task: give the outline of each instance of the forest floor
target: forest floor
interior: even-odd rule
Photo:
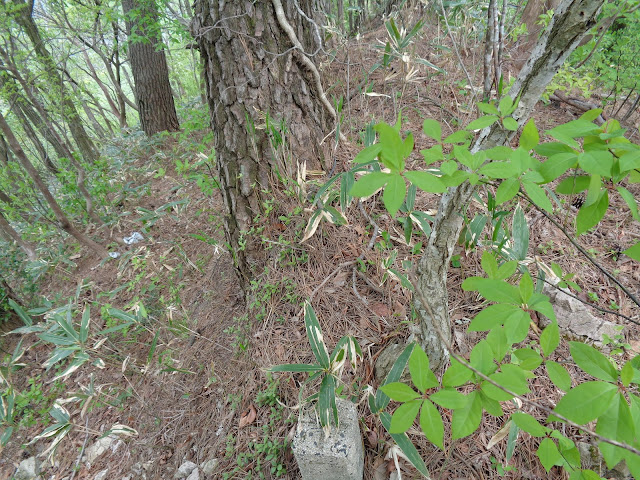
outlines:
[[[79,306],[90,302],[127,311],[142,303],[148,314],[149,323],[118,340],[110,339],[106,368],[83,367],[65,383],[50,382],[57,372],[37,367],[22,371],[21,388],[30,388],[29,378],[46,386],[46,395],[66,397],[92,380],[102,393],[84,415],[69,405],[75,427],[59,447],[46,478],[90,479],[108,467],[108,478],[142,478],[137,463],[149,479],[171,478],[186,459],[198,464],[214,458],[219,462],[213,478],[300,478],[290,447],[297,417],[298,389],[304,377],[297,375],[268,376],[263,368],[284,363],[306,363],[312,361],[300,306],[309,299],[318,315],[329,349],[345,334],[355,335],[362,347],[365,359],[356,372],[348,372],[347,392],[363,397],[364,385],[378,387],[372,366],[384,345],[408,336],[411,320],[411,294],[392,278],[384,280],[383,261],[394,253],[396,269],[419,258],[417,243],[425,241],[416,234],[408,246],[401,229],[373,200],[363,202],[363,208],[385,233],[368,249],[373,227],[354,203],[346,213],[349,225],[336,226],[323,223],[309,241],[299,243],[310,215],[311,202],[301,202],[291,189],[275,183],[273,194],[265,203],[260,225],[266,266],[251,285],[248,305],[244,302],[225,243],[222,225],[224,207],[217,191],[207,196],[197,183],[210,174],[205,166],[176,168],[176,159],[193,165],[202,159],[198,150],[211,151],[200,132],[147,141],[135,136],[116,140],[110,148],[131,159],[115,177],[131,192],[114,201],[121,216],[114,228],[123,236],[142,231],[144,241],[121,249],[122,257],[103,264],[85,251],[70,256],[67,264],[58,264],[49,275],[43,294],[62,305],[80,289]],[[341,96],[363,83],[369,94],[355,93],[344,105],[342,130],[350,141],[340,143],[335,152],[336,172],[345,171],[361,147],[359,135],[367,124],[384,120],[393,124],[401,111],[404,130],[414,131],[417,146],[411,161],[420,164],[419,150],[430,145],[421,133],[423,118],[434,118],[446,125],[465,124],[473,117],[472,91],[462,87],[465,76],[452,52],[433,55],[435,42],[451,46],[447,38],[423,38],[412,53],[440,66],[446,76],[420,66],[420,75],[408,81],[400,61],[370,73],[383,54],[373,46],[387,39],[384,28],[352,40],[323,72],[324,77],[343,79],[331,87],[330,95]],[[416,433],[413,437],[434,479],[567,478],[557,467],[546,473],[535,455],[536,439],[522,433],[508,471],[500,476],[495,465],[505,463],[506,440],[487,450],[488,441],[502,428],[503,419],[485,415],[480,428],[471,436],[454,441],[445,434],[446,451],[440,451]],[[587,265],[563,234],[533,209],[525,212],[531,231],[530,254],[575,274],[584,300],[638,319],[638,311],[605,276]],[[613,202],[602,224],[578,241],[627,286],[640,285],[639,266],[618,253],[640,234],[629,226],[627,208]],[[464,356],[479,337],[465,332],[468,321],[479,311],[481,301],[459,287],[464,279],[480,273],[480,252],[458,249],[459,261],[449,270],[450,312],[458,349]],[[365,479],[388,479],[396,467],[386,455],[392,442],[362,401],[358,407],[366,448]],[[17,462],[46,448],[45,440],[20,448],[44,428],[38,421],[18,431],[1,455],[0,478],[10,478]],[[116,452],[103,455],[88,468],[78,456],[116,422],[135,428],[139,435],[125,439]],[[567,105],[540,103],[534,117],[540,132],[580,115]],[[51,351],[42,343],[27,351],[24,363],[41,366]],[[544,375],[536,378],[533,396],[552,399],[558,394]],[[462,51],[467,71],[477,72],[482,52]],[[416,202],[421,211],[437,209],[436,195],[419,195]],[[93,329],[109,326],[109,318],[93,308]],[[623,333],[628,341],[640,338],[637,328],[626,324]],[[416,471],[400,459],[403,478],[418,478]],[[15,345],[15,335],[3,338],[3,350],[10,351]],[[555,355],[568,356],[568,346],[564,340]],[[570,225],[575,212],[568,208],[564,221]],[[620,324],[616,315],[605,314],[601,318]],[[315,177],[310,183],[322,184],[327,178]],[[640,199],[638,185],[628,187]],[[364,271],[353,269],[359,257]],[[445,433],[451,419],[445,415]],[[479,207],[470,205],[470,216]],[[25,345],[36,340],[25,336]]]

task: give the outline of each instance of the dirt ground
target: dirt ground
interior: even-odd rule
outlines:
[[[112,404],[97,404],[81,419],[79,410],[69,407],[77,426],[61,444],[48,478],[71,476],[81,451],[114,423],[126,424],[139,431],[113,455],[104,455],[88,469],[81,462],[74,478],[88,480],[107,467],[110,479],[130,475],[136,463],[147,463],[148,479],[170,478],[186,459],[200,464],[214,457],[220,461],[214,478],[260,478],[277,478],[271,467],[279,464],[287,470],[279,479],[300,478],[289,448],[297,417],[298,391],[304,376],[281,375],[270,379],[263,369],[280,363],[305,363],[311,360],[300,309],[303,301],[311,298],[330,349],[345,334],[355,335],[365,352],[363,365],[347,375],[353,395],[363,393],[353,385],[377,387],[372,368],[378,353],[391,341],[407,337],[411,311],[411,294],[393,279],[383,282],[381,263],[390,251],[380,248],[367,248],[372,230],[367,219],[355,205],[345,212],[350,223],[342,227],[324,224],[308,242],[298,243],[310,214],[295,197],[275,189],[272,208],[263,225],[266,265],[251,288],[249,304],[244,303],[230,255],[225,251],[222,225],[224,208],[217,193],[207,197],[196,184],[175,170],[175,155],[188,156],[171,137],[151,147],[133,149],[137,174],[122,173],[137,185],[150,184],[147,193],[121,203],[118,212],[130,212],[115,227],[121,236],[146,228],[143,242],[121,249],[123,257],[105,264],[83,251],[73,265],[58,265],[49,277],[45,293],[69,299],[82,284],[81,304],[91,301],[125,310],[139,300],[150,314],[149,326],[120,342],[110,342],[106,369],[80,369],[64,386],[68,393],[88,383],[90,373]],[[447,45],[448,39],[432,32],[416,44],[415,55],[427,59],[448,72],[445,76],[421,66],[418,78],[407,82],[401,72],[379,69],[367,75],[382,53],[373,47],[387,36],[382,28],[350,42],[323,72],[324,78],[339,78],[329,93],[339,97],[362,83],[381,96],[355,94],[345,103],[343,131],[350,140],[337,146],[337,171],[344,171],[360,149],[358,133],[371,121],[394,122],[401,110],[404,129],[416,132],[415,163],[421,161],[418,151],[430,144],[420,133],[424,117],[434,118],[448,125],[467,122],[473,115],[469,90],[458,87],[464,76],[453,53],[434,54],[433,43]],[[499,478],[491,459],[504,463],[506,442],[485,448],[505,420],[486,415],[477,433],[455,442],[445,436],[446,452],[440,451],[416,433],[412,435],[434,479],[478,479]],[[525,214],[531,228],[530,255],[538,255],[546,263],[557,262],[564,271],[573,271],[587,301],[586,291],[597,294],[597,305],[608,310],[614,301],[618,312],[637,319],[639,313],[615,285],[585,262],[558,229],[532,209]],[[618,253],[640,237],[637,225],[631,226],[624,205],[613,203],[600,227],[579,239],[583,248],[592,249],[601,264],[638,293],[640,282],[639,266]],[[478,337],[465,334],[466,324],[479,310],[480,301],[460,288],[463,279],[480,273],[480,253],[459,251],[460,265],[449,270],[450,312],[462,354]],[[365,479],[386,479],[395,466],[386,456],[391,441],[363,402],[358,406],[366,448]],[[502,478],[567,478],[565,473],[555,468],[547,475],[535,455],[536,440],[523,433],[511,463],[516,469]],[[378,203],[366,201],[362,207],[389,236],[388,243],[399,251],[394,266],[420,257],[402,239],[401,227],[387,216]],[[17,433],[2,455],[0,477],[9,478],[16,462],[42,450],[48,442],[42,441],[23,449],[19,447],[43,429],[39,424]],[[565,104],[540,104],[533,118],[541,131],[580,115]],[[558,396],[552,384],[542,375],[533,381],[531,397],[548,401]],[[625,325],[625,336],[638,352],[638,328],[607,312],[602,318]],[[40,366],[49,353],[43,344],[29,350],[24,363]],[[149,225],[138,221],[145,212],[181,200]],[[478,72],[479,52],[462,51],[468,71]],[[421,195],[416,203],[424,211],[438,208],[436,195]],[[20,381],[38,375],[46,382],[55,373],[33,366]],[[417,478],[417,474],[407,462],[400,460],[404,478]],[[365,273],[357,273],[351,263],[364,253]],[[260,465],[259,451],[273,452],[277,457]],[[98,308],[94,308],[93,329],[102,327]],[[565,341],[555,354],[560,358],[569,354]],[[9,352],[15,342],[6,336],[2,347]],[[562,220],[568,226],[576,212],[569,210]],[[637,184],[628,188],[640,199]],[[156,335],[157,348],[149,354]],[[451,419],[445,416],[445,433]]]

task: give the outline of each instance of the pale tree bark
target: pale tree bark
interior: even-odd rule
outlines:
[[[0,230],[8,237],[18,245],[25,253],[30,260],[34,260],[38,257],[35,252],[35,247],[30,243],[22,238],[18,232],[13,228],[6,218],[1,208],[0,209]]]
[[[310,19],[319,10],[314,0],[287,1],[284,9],[279,0],[255,2],[220,2],[216,0],[197,0],[192,27],[203,60],[207,94],[215,140],[215,150],[221,188],[226,210],[225,227],[228,242],[235,260],[241,281],[246,284],[253,276],[253,267],[260,267],[264,253],[258,240],[245,235],[250,231],[255,217],[260,213],[272,171],[277,165],[281,172],[295,170],[295,161],[309,162],[309,166],[324,166],[325,147],[320,143],[332,127],[332,108],[324,93],[318,71],[307,54],[316,52],[319,47],[314,27],[296,8],[296,2]],[[292,153],[278,166],[270,145],[269,132],[264,129],[267,121],[274,126],[284,125],[286,149]]]
[[[448,357],[447,349],[437,330],[442,333],[447,343],[451,345],[451,327],[449,319],[447,287],[447,273],[454,247],[459,237],[463,224],[463,213],[478,188],[466,182],[457,187],[450,189],[441,198],[430,238],[417,268],[418,282],[415,286],[430,303],[432,314],[416,299],[415,306],[420,318],[418,339],[428,354],[432,367],[437,368],[442,365]],[[526,123],[545,88],[588,30],[596,24],[596,18],[604,0],[564,0],[557,8],[550,24],[539,40],[508,94],[513,98],[520,96],[519,105],[513,115],[521,127]],[[516,132],[505,131],[495,124],[491,129],[484,129],[471,151],[485,150],[499,145],[507,145]]]
[[[37,57],[46,73],[53,91],[59,96],[58,100],[62,108],[62,114],[65,118],[75,142],[86,161],[95,161],[99,156],[94,144],[84,128],[82,121],[59,73],[55,62],[46,47],[32,16],[33,3],[28,4],[21,0],[12,0],[13,5],[18,8],[12,8],[12,17],[30,39]],[[6,0],[1,0],[4,5]]]
[[[78,230],[76,226],[71,222],[53,196],[35,168],[25,153],[2,114],[0,112],[0,129],[19,162],[33,181],[36,186],[53,212],[60,227],[63,230],[75,238],[78,242],[94,251],[104,258],[108,257],[108,252],[105,247],[97,243]]]
[[[151,135],[163,131],[179,131],[179,123],[172,95],[165,52],[160,48],[161,44],[159,32],[157,7],[154,0],[122,0],[122,6],[126,19],[126,28],[129,39],[128,52],[135,85],[135,96],[142,128],[146,135]]]
[[[528,33],[521,39],[517,48],[512,55],[513,62],[517,69],[521,69],[527,61],[531,51],[536,44],[544,27],[543,25],[537,23],[541,14],[545,13],[550,10],[555,10],[562,0],[528,0],[519,22],[526,25]]]

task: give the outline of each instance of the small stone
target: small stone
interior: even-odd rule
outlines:
[[[199,480],[200,478],[199,472],[198,468],[195,468],[187,478],[186,480]]]
[[[196,464],[190,461],[185,461],[179,468],[175,474],[173,479],[184,479],[190,476],[191,473],[198,468]]]
[[[147,475],[143,465],[141,462],[138,462],[131,467],[133,475],[134,474],[135,474],[137,479],[142,480],[147,480]]]
[[[593,315],[588,307],[579,300],[567,294],[565,289],[556,288],[545,285],[543,293],[549,296],[555,312],[560,330],[572,336],[593,341],[597,345],[602,345],[603,333],[613,338],[620,333],[615,324]],[[544,317],[540,321],[542,327],[545,327],[550,321]]]
[[[117,436],[113,435],[109,435],[98,440],[92,445],[87,449],[85,455],[83,459],[87,464],[89,468],[94,461],[110,449],[115,452],[121,443]]]
[[[219,460],[216,458],[211,458],[202,464],[201,467],[202,470],[205,475],[212,475],[216,470]]]
[[[39,475],[40,471],[40,462],[34,457],[29,457],[20,463],[16,472],[13,478],[16,480],[32,480],[36,479]]]
[[[93,480],[103,480],[105,479],[107,475],[109,470],[108,469],[104,469],[99,472],[94,476]]]

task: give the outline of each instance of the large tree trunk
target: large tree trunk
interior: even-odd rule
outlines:
[[[62,108],[62,114],[65,118],[75,142],[86,161],[95,161],[98,157],[98,153],[92,141],[83,126],[82,121],[58,71],[55,62],[46,48],[32,16],[33,3],[28,4],[21,0],[13,0],[14,4],[20,8],[13,9],[13,17],[30,39],[36,54],[48,78],[55,93],[59,98]]]
[[[419,295],[429,300],[433,317],[418,299],[415,305],[421,319],[419,339],[429,356],[431,365],[437,368],[446,361],[448,354],[445,344],[436,330],[444,335],[446,343],[451,344],[451,328],[449,319],[446,277],[453,250],[462,229],[464,208],[470,203],[476,187],[466,182],[456,188],[452,188],[442,196],[429,241],[417,268]],[[526,123],[545,88],[572,51],[577,47],[584,34],[596,24],[596,17],[604,0],[564,0],[558,7],[549,26],[536,45],[508,94],[513,98],[520,96],[519,105],[513,115],[521,127]],[[516,132],[505,131],[497,125],[483,131],[473,147],[473,151],[488,149],[498,145],[507,145]]]
[[[269,176],[276,165],[283,172],[295,170],[295,161],[324,164],[324,152],[321,141],[330,129],[331,107],[324,96],[317,71],[305,53],[315,53],[319,47],[315,27],[300,15],[293,2],[286,2],[283,13],[293,30],[287,34],[275,14],[282,8],[279,0],[255,2],[222,2],[215,0],[197,0],[192,27],[204,64],[207,97],[211,114],[211,122],[215,135],[215,149],[221,187],[227,212],[225,224],[227,237],[243,283],[252,278],[252,266],[261,264],[261,245],[248,236],[253,220],[261,211],[263,191],[269,188]],[[268,137],[267,122],[270,127],[286,129],[286,150],[292,154],[284,160],[288,165],[277,164]],[[319,11],[311,0],[297,2],[310,18]],[[291,35],[295,35],[304,50],[292,47]]]
[[[157,8],[154,0],[122,0],[122,6],[126,19],[126,28],[129,39],[128,49],[135,86],[135,96],[142,128],[146,135],[151,135],[163,131],[179,131],[179,124],[169,81],[168,68],[164,50],[158,48],[161,44],[159,33]]]

